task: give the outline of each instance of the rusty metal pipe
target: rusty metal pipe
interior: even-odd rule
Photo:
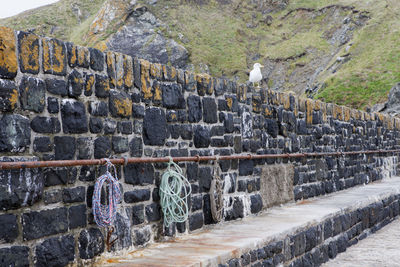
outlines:
[[[264,154],[260,155],[256,154],[242,154],[227,156],[198,156],[178,157],[174,157],[171,159],[175,162],[190,161],[194,162],[214,160],[229,160],[252,159],[284,158],[318,157],[325,156],[341,156],[363,154],[395,153],[400,153],[400,149],[393,149],[391,150],[372,150],[360,151],[338,152],[315,152],[275,154]],[[106,163],[105,159],[88,159],[86,160],[69,160],[47,161],[37,161],[15,162],[0,162],[0,170],[5,170],[27,168],[59,167],[83,166],[96,165],[102,165]],[[170,157],[162,157],[158,158],[151,157],[147,158],[124,158],[110,159],[111,162],[116,165],[123,165],[126,163],[152,163],[169,162]]]

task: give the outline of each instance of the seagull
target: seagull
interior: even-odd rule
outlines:
[[[265,67],[259,63],[255,63],[253,66],[253,71],[252,69],[249,75],[249,81],[253,83],[253,87],[256,82],[257,84],[257,88],[260,88],[260,84],[259,83],[262,79],[262,74],[260,68]]]

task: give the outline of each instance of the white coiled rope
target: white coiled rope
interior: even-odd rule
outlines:
[[[184,222],[187,220],[189,211],[188,208],[188,198],[191,192],[191,186],[189,182],[186,177],[182,173],[182,169],[170,158],[168,165],[168,169],[162,176],[160,187],[160,202],[161,206],[164,216],[164,225],[168,227],[171,223],[178,222]]]

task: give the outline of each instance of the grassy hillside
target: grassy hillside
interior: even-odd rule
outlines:
[[[265,14],[249,1],[231,0],[229,5],[220,5],[217,0],[211,0],[206,4],[199,6],[188,0],[170,0],[168,1],[159,1],[153,6],[148,6],[149,10],[165,23],[165,27],[160,27],[159,31],[186,47],[190,53],[190,62],[196,66],[207,64],[212,75],[232,77],[236,76],[242,81],[246,81],[248,68],[256,61],[294,59],[288,72],[296,72],[302,66],[313,60],[309,51],[318,54],[333,54],[333,59],[327,66],[334,64],[337,56],[350,53],[350,59],[334,72],[325,66],[316,79],[324,86],[314,97],[327,101],[359,108],[365,108],[379,102],[385,101],[390,88],[400,80],[400,18],[400,0],[291,0],[286,9]],[[12,18],[0,20],[0,24],[19,29],[27,29],[36,28],[37,33],[75,42],[79,44],[85,44],[85,37],[96,14],[105,0],[62,0],[56,4],[29,11]],[[348,10],[338,11],[329,17],[317,10],[333,4],[351,7],[361,12],[368,12],[369,18],[366,24],[354,30],[351,41],[351,47],[346,51],[347,44],[334,51],[325,35],[330,29],[330,22],[337,17],[347,16]],[[286,16],[289,12],[300,8],[315,9],[315,14],[304,16],[298,15]],[[289,80],[280,87],[281,90],[290,90],[291,85]],[[79,18],[73,8],[77,3],[83,15]],[[271,16],[272,23],[264,23],[267,15]],[[146,4],[146,0],[141,0],[137,3]]]
[[[69,40],[74,39],[77,41],[84,35],[78,36],[73,34],[76,30],[81,28],[84,24],[90,24],[94,17],[105,1],[106,0],[59,0],[61,1],[49,5],[26,11],[10,18],[0,19],[0,25],[8,26],[17,30],[30,30],[35,29],[36,34],[55,37],[64,40]],[[77,9],[80,10],[81,15],[79,16]]]

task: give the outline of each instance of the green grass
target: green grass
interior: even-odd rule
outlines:
[[[83,34],[86,29],[81,29],[81,25],[90,23],[86,20],[83,24],[79,24],[79,22],[72,10],[71,4],[79,2],[79,5],[82,12],[87,12],[89,18],[94,16],[98,11],[105,1],[106,0],[61,0],[53,4],[42,7],[24,12],[18,15],[0,20],[0,25],[5,26],[24,31],[35,28],[37,34],[53,37],[68,41],[74,40],[79,42],[83,38]],[[54,25],[58,28],[56,31],[52,32]]]
[[[371,11],[372,17],[368,24],[355,36],[353,45],[350,51],[352,55],[352,59],[347,63],[336,73],[326,78],[326,87],[318,93],[316,97],[328,102],[333,102],[358,108],[365,108],[379,102],[383,102],[387,100],[387,96],[390,89],[395,83],[400,81],[400,45],[400,21],[398,20],[400,8],[400,4],[396,1],[377,1],[378,3]],[[389,6],[385,7],[388,2]]]

